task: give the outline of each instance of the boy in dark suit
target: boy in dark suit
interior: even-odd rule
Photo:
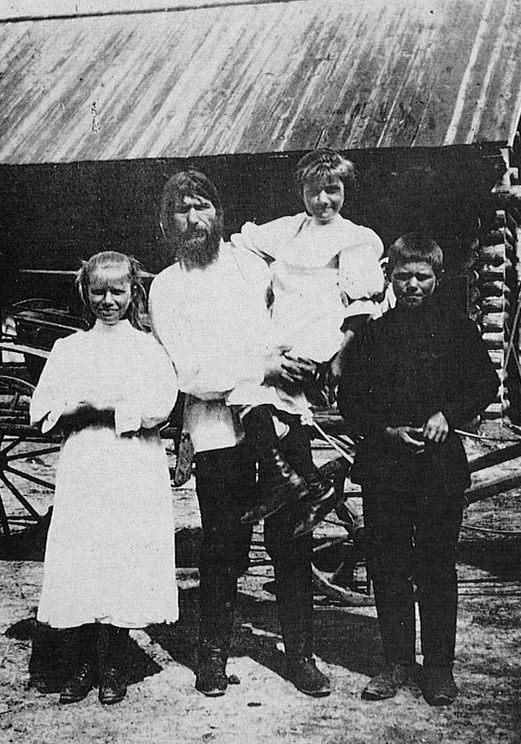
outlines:
[[[419,601],[423,663],[422,688],[425,699],[432,705],[452,704],[458,692],[452,673],[456,631],[457,598],[456,551],[464,502],[464,492],[471,482],[463,444],[453,429],[462,427],[494,400],[499,382],[475,324],[448,311],[435,292],[443,265],[442,250],[432,238],[418,233],[409,233],[396,240],[389,250],[388,275],[396,297],[396,307],[368,325],[366,334],[351,353],[339,386],[338,406],[345,419],[363,438],[351,477],[362,485],[364,515],[368,541],[368,566],[372,577],[386,665],[385,671],[372,679],[361,694],[365,700],[379,700],[392,697],[415,673],[415,584]]]

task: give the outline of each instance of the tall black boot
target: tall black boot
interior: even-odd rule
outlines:
[[[259,496],[257,504],[240,518],[242,523],[253,523],[269,516],[288,504],[293,503],[308,495],[309,491],[305,481],[290,465],[281,453],[279,440],[276,433],[270,406],[262,405],[253,408],[241,419],[247,440],[254,451],[264,474],[263,488],[259,490]]]
[[[109,705],[120,702],[125,696],[127,692],[127,660],[129,629],[101,623],[99,633],[99,658],[100,674],[99,699],[102,704]]]
[[[62,640],[62,657],[65,670],[66,683],[62,689],[59,700],[59,704],[67,704],[77,702],[85,698],[94,685],[95,681],[94,660],[96,629],[93,624],[87,624],[82,626],[61,630]]]
[[[299,422],[291,425],[290,430],[281,442],[283,453],[293,468],[305,479],[309,492],[298,504],[297,521],[292,537],[301,537],[311,532],[314,528],[338,503],[340,495],[336,493],[333,480],[325,476],[315,465],[312,458],[309,438],[305,430]]]
[[[195,687],[200,692],[209,697],[216,697],[224,695],[228,686],[228,679],[226,674],[227,650],[220,647],[207,641],[201,641],[199,647],[198,663]]]
[[[311,613],[302,606],[303,614],[297,621],[295,614],[295,607],[288,607],[288,603],[278,597],[279,616],[286,654],[286,676],[295,686],[298,690],[313,697],[323,697],[329,695],[331,690],[329,678],[317,668],[312,652],[313,642],[313,637]]]
[[[330,683],[328,677],[317,669],[313,656],[313,598],[311,564],[312,546],[312,539],[309,535],[301,540],[288,542],[287,536],[291,532],[293,520],[290,513],[282,514],[269,521],[265,539],[267,548],[274,562],[278,614],[284,643],[287,663],[286,676],[300,691],[314,697],[321,697],[330,694]]]
[[[237,592],[237,577],[231,566],[226,569],[218,572],[211,571],[209,576],[205,570],[201,571],[200,584],[200,621],[198,662],[195,687],[200,692],[209,697],[215,697],[224,695],[228,686],[228,678],[226,674],[226,668],[232,636]]]

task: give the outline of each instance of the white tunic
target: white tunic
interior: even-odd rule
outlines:
[[[271,261],[270,267],[273,283],[274,300],[272,318],[278,342],[289,345],[293,356],[309,358],[319,362],[328,361],[338,350],[344,336],[340,330],[345,317],[361,314],[372,314],[376,309],[371,297],[382,292],[385,284],[383,273],[378,260],[383,252],[383,243],[373,230],[356,224],[337,215],[333,221],[326,225],[317,224],[308,214],[301,213],[293,216],[284,217],[262,225],[246,223],[239,234],[232,235],[231,241],[235,246],[247,248]]]
[[[102,425],[92,425],[70,434],[64,441],[58,464],[53,514],[46,547],[43,588],[38,613],[38,620],[59,628],[94,622],[110,623],[122,627],[143,627],[151,623],[176,621],[178,612],[173,546],[174,530],[171,491],[167,460],[157,427],[166,420],[175,402],[177,390],[173,368],[162,348],[152,336],[135,330],[126,319],[115,326],[107,326],[98,321],[92,330],[78,333],[56,342],[31,401],[32,422],[43,422],[49,429],[67,406],[85,399],[102,407],[115,407],[116,429]],[[138,429],[138,434],[120,436]]]
[[[190,434],[196,452],[235,446],[244,437],[237,412],[225,402],[231,390],[245,386],[255,391],[262,391],[265,352],[272,347],[271,325],[266,305],[266,295],[270,280],[269,270],[262,259],[249,252],[221,242],[219,254],[214,262],[202,269],[186,270],[177,262],[157,275],[150,288],[149,307],[154,332],[166,349],[175,366],[181,390],[188,394],[185,409],[185,425]]]

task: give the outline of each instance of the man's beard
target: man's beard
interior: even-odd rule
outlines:
[[[222,228],[219,219],[215,219],[211,226],[209,231],[199,229],[191,230],[189,232],[175,236],[175,247],[176,257],[185,269],[204,268],[211,264],[218,256],[220,243],[222,235]]]

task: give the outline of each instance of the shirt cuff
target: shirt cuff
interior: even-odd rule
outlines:
[[[135,409],[135,407],[130,405],[121,403],[116,406],[115,411],[115,431],[116,435],[120,436],[124,433],[137,432],[141,427],[141,413]]]

